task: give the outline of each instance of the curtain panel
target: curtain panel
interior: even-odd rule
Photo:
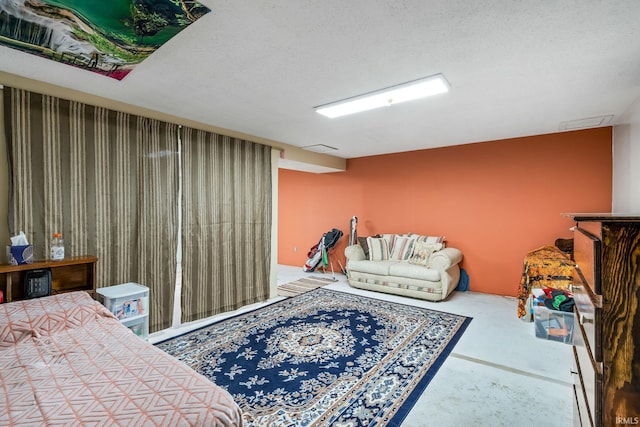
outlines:
[[[23,230],[31,241],[37,258],[47,258],[51,237],[54,232],[63,232],[66,256],[94,254],[99,258],[96,282],[99,287],[129,282],[140,283],[150,288],[150,331],[154,331],[171,326],[176,269],[175,257],[178,238],[178,146],[176,125],[12,88],[4,87],[5,121],[10,168],[9,232],[13,234]]]
[[[271,147],[259,144],[184,127],[182,131],[182,159],[183,181],[182,215],[183,219],[182,234],[182,322],[188,322],[238,308],[244,305],[267,299],[269,294],[271,246]]]

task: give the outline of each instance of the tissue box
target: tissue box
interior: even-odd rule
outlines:
[[[21,245],[17,246],[7,246],[7,262],[12,265],[28,264],[33,263],[34,259],[33,253],[33,249],[32,245]]]

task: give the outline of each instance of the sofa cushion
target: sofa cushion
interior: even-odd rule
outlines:
[[[433,252],[440,250],[444,247],[442,243],[428,243],[424,241],[418,240],[413,244],[413,251],[409,260],[410,263],[420,265],[426,267],[429,265],[429,260]]]
[[[369,248],[367,242],[367,237],[357,237],[358,242],[359,244],[362,248],[366,258],[368,259],[369,257]]]
[[[369,248],[369,260],[374,261],[380,261],[389,259],[389,252],[388,245],[387,241],[383,238],[367,237],[367,244]]]
[[[365,260],[359,261],[350,261],[348,267],[350,271],[373,274],[383,276],[388,276],[391,262],[387,261],[371,261]]]
[[[433,236],[421,235],[410,233],[408,233],[407,236],[415,238],[417,241],[421,241],[427,243],[443,243],[444,245],[445,240],[445,236]]]
[[[367,242],[367,237],[357,237],[358,242],[359,244],[362,248],[367,259],[369,259],[369,248]],[[378,238],[382,237],[382,236],[378,234],[376,235],[369,236],[369,237]]]
[[[397,236],[395,239],[393,249],[391,250],[390,259],[393,260],[407,260],[411,257],[413,250],[415,239],[410,237],[404,236]]]
[[[392,252],[395,244],[396,238],[400,236],[402,236],[398,234],[383,234],[379,236],[386,240],[389,250],[390,254]]]
[[[430,269],[423,266],[406,262],[389,263],[389,276],[411,278],[436,282],[440,280],[441,276],[439,270]]]

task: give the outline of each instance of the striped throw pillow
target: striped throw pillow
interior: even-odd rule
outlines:
[[[374,261],[380,261],[389,259],[389,253],[387,241],[383,238],[379,238],[367,237],[367,242],[369,249],[369,260]]]
[[[390,253],[392,252],[395,244],[395,242],[396,238],[400,235],[394,234],[382,234],[380,237],[384,238],[386,240],[389,252]]]
[[[445,240],[445,236],[430,236],[413,234],[409,234],[410,237],[414,237],[418,241],[431,244],[438,243],[443,243],[444,245]]]
[[[390,260],[407,260],[411,257],[415,240],[414,238],[403,236],[397,236],[395,239],[394,245],[391,251]]]

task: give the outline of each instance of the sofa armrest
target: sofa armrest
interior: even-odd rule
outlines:
[[[354,261],[365,260],[366,258],[363,248],[358,244],[354,245],[348,246],[345,249],[345,257],[347,258],[347,262],[351,260]]]
[[[456,248],[447,247],[443,249],[432,254],[429,261],[430,268],[441,270],[446,270],[462,261],[462,252]]]

